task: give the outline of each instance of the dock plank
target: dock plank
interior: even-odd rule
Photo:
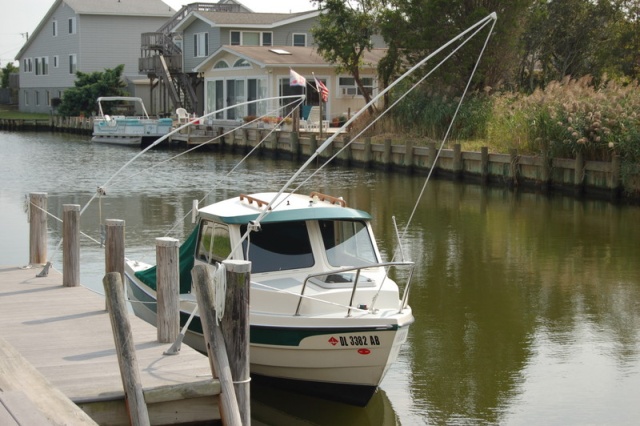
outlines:
[[[100,424],[119,424],[117,419],[128,422],[124,408],[124,394],[110,322],[103,297],[83,287],[62,287],[62,276],[52,269],[47,277],[36,277],[38,270],[0,265],[0,337],[8,342],[56,388],[87,412]],[[218,396],[220,392],[220,381],[212,379],[208,358],[184,344],[178,356],[166,356],[162,353],[172,345],[158,342],[155,328],[131,314],[131,323],[142,384],[145,391],[155,395],[171,388],[170,394],[183,399],[167,402],[164,397],[148,405],[151,423],[175,422],[177,416],[181,422],[219,420]],[[114,405],[121,406],[119,414],[103,419],[103,410]],[[190,392],[188,388],[197,388],[197,392]]]

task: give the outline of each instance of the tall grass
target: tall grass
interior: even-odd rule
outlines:
[[[474,93],[466,99],[453,126],[450,138],[459,142],[469,140],[476,144],[482,139],[493,152],[505,152],[516,147],[521,154],[538,155],[545,152],[551,157],[574,158],[579,151],[586,160],[610,161],[614,154],[621,156],[623,179],[640,173],[640,87],[637,82],[621,83],[604,78],[596,85],[589,76],[578,79],[567,78],[562,81],[555,81],[529,95],[514,92]],[[415,91],[400,102],[392,112],[393,131],[410,137],[442,139],[452,118],[459,99],[444,94]]]

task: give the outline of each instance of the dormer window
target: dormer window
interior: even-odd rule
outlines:
[[[299,46],[304,47],[307,45],[306,42],[306,34],[293,34],[293,46]]]

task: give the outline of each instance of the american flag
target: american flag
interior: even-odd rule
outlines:
[[[314,76],[315,81],[316,85],[316,88],[321,97],[323,102],[327,102],[328,101],[329,91],[327,87],[320,81]]]

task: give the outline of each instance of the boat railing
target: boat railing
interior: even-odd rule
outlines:
[[[400,311],[405,308],[413,271],[414,262],[382,262],[384,263],[379,263],[353,267],[352,266],[308,275],[305,279],[303,283],[296,310],[294,315],[299,317],[302,300],[306,297],[304,295],[307,284],[312,278],[324,277],[333,274],[338,274],[355,271],[349,304],[347,308],[347,317],[350,317],[354,299],[361,271],[365,269],[369,269],[382,267],[386,268],[393,267],[411,266],[411,269],[400,307]],[[385,274],[386,279],[387,274]]]

